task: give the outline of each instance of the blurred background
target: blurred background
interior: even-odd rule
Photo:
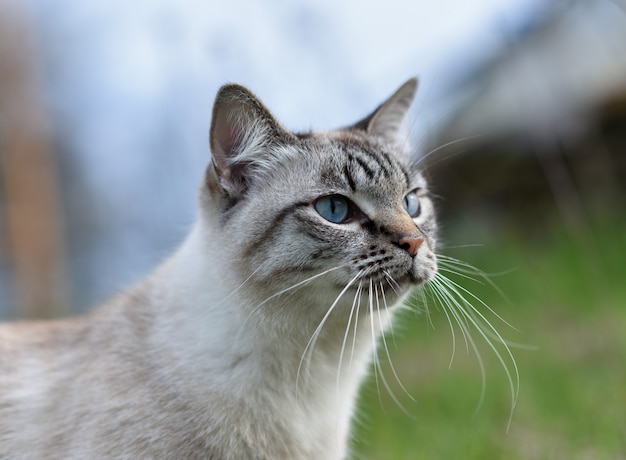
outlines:
[[[509,322],[512,328],[492,315],[490,319],[507,340],[524,345],[512,348],[520,374],[519,396],[511,420],[511,396],[505,370],[489,346],[479,346],[486,373],[472,352],[466,354],[461,338],[455,354],[446,315],[431,301],[428,319],[423,307],[403,316],[389,345],[397,376],[416,401],[405,395],[394,378],[387,378],[401,406],[373,379],[364,387],[353,458],[376,459],[626,459],[626,101],[626,0],[470,0],[359,2],[355,0],[250,1],[98,0],[0,0],[0,319],[53,318],[86,311],[143,276],[178,246],[194,219],[196,192],[209,157],[208,132],[213,97],[222,84],[235,81],[250,87],[289,129],[332,128],[361,119],[410,76],[420,76],[419,96],[412,113],[409,134],[426,167],[441,213],[445,255],[464,260],[489,274],[492,283],[461,277],[457,280]]]

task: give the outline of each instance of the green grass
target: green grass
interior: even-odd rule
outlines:
[[[486,391],[481,404],[482,378],[478,362],[472,352],[466,353],[465,345],[458,330],[456,351],[451,367],[452,337],[445,315],[430,302],[431,325],[425,315],[406,311],[396,324],[395,339],[389,338],[393,364],[402,383],[415,400],[404,393],[387,365],[385,375],[404,409],[399,408],[386,389],[372,376],[363,389],[354,442],[354,459],[626,459],[626,221],[616,219],[575,231],[557,226],[545,229],[546,237],[539,239],[508,233],[503,236],[483,235],[484,246],[450,249],[445,252],[489,272],[502,273],[492,278],[510,300],[508,304],[492,286],[463,279],[462,284],[482,299],[518,330],[513,329],[491,315],[490,319],[507,340],[528,345],[534,349],[512,348],[520,373],[519,395],[511,420],[511,392],[503,367],[484,343],[480,347],[486,371],[484,382]]]

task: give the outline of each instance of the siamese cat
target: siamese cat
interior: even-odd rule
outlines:
[[[0,326],[0,460],[63,459],[310,459],[329,460],[346,458],[354,401],[382,333],[389,327],[393,315],[411,291],[435,279],[438,263],[436,218],[426,181],[411,158],[401,127],[414,98],[418,80],[411,78],[369,116],[350,126],[331,131],[295,133],[284,128],[252,92],[234,83],[220,88],[214,104],[210,133],[211,160],[199,192],[197,220],[185,241],[173,255],[144,280],[90,314],[58,321],[13,323]]]

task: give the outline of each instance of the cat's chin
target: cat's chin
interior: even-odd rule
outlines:
[[[415,287],[421,287],[434,279],[438,268],[437,259],[436,255],[429,250],[419,261],[415,261],[407,276],[408,276],[408,282],[412,284]]]
[[[419,273],[411,273],[409,276],[409,283],[414,287],[421,287],[433,280],[435,276],[436,271],[430,271],[425,273],[417,272]]]
[[[422,287],[433,279],[435,275],[423,274],[416,274],[410,273],[397,280],[398,284],[408,290]]]

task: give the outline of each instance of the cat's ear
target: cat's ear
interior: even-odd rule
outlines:
[[[415,97],[418,84],[418,79],[414,77],[405,82],[397,91],[368,116],[351,127],[351,129],[356,129],[365,131],[370,135],[382,137],[393,140],[397,139],[403,122]]]
[[[212,168],[222,190],[235,199],[241,197],[247,190],[256,170],[255,166],[265,162],[272,145],[280,141],[285,142],[290,135],[275,119],[269,111],[257,97],[245,87],[235,84],[230,84],[222,87],[217,94],[214,105],[210,133],[210,144],[212,155]]]

